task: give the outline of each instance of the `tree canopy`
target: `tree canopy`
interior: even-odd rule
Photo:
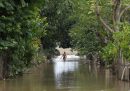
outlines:
[[[53,48],[51,47],[55,48],[56,46],[60,46],[64,48],[67,48],[71,46],[70,41],[69,30],[75,22],[73,18],[71,16],[73,13],[73,5],[71,1],[69,0],[45,0],[45,3],[42,10],[42,15],[46,17],[47,17],[48,27],[46,28],[47,30],[47,35],[42,38],[43,48]]]
[[[3,69],[6,69],[4,70],[3,71],[3,77],[12,76],[22,73],[25,69],[26,68],[30,66],[34,53],[38,50],[41,44],[40,43],[40,38],[45,35],[45,28],[47,24],[46,22],[46,18],[42,17],[41,18],[40,11],[41,11],[39,7],[36,4],[38,1],[36,3],[32,2],[35,0],[19,0],[21,1],[13,0],[4,0],[0,1],[0,51],[3,62],[4,60],[3,64],[5,64]]]

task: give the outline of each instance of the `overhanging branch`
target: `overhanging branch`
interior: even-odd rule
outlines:
[[[113,32],[115,31],[102,19],[102,18],[100,14],[99,6],[98,5],[98,1],[96,1],[96,10],[95,8],[96,14],[97,16],[103,25],[108,31]]]
[[[110,32],[114,32],[114,30],[103,20],[100,16],[99,18],[101,22],[104,26],[104,27],[110,31]]]
[[[120,14],[120,19],[122,16],[125,12],[126,11],[129,9],[130,9],[130,5],[128,6],[124,9],[122,10]]]

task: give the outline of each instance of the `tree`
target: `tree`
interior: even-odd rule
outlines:
[[[0,2],[0,42],[0,54],[1,61],[0,59],[1,69],[1,73],[0,79],[6,78],[10,76],[14,76],[23,73],[25,69],[31,65],[32,58],[35,53],[39,49],[40,45],[40,38],[45,35],[45,33],[46,19],[41,17],[39,12],[40,12],[39,6],[35,6],[36,4],[31,3],[34,1],[28,0],[23,0],[19,1],[15,0],[14,1],[8,0],[3,0],[1,1]],[[38,2],[40,0],[36,1]]]
[[[100,11],[102,10],[101,7],[102,9],[102,4],[99,2],[102,2],[102,0],[97,0],[96,3],[96,12],[97,16],[103,25],[105,29],[109,34],[110,35],[108,43],[106,47],[105,46],[105,51],[110,53],[107,54],[109,58],[112,54],[113,59],[118,63],[118,67],[119,77],[120,79],[121,77],[120,73],[122,73],[122,69],[121,65],[122,65],[124,60],[128,60],[128,57],[124,56],[126,55],[126,49],[130,49],[128,48],[129,46],[129,39],[127,39],[129,34],[129,30],[128,28],[129,24],[127,24],[127,27],[123,25],[126,24],[126,20],[123,20],[124,16],[123,16],[126,11],[129,10],[130,7],[128,3],[130,2],[127,0],[115,0],[109,1],[109,5],[111,5],[112,9],[111,7],[112,13],[112,18],[110,23],[107,23],[102,17]],[[129,54],[129,51],[127,51],[127,54]],[[113,51],[114,53],[114,54],[112,53]]]

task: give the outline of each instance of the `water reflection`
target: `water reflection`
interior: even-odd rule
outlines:
[[[56,87],[59,88],[63,88],[63,85],[65,89],[65,87],[69,88],[68,85],[69,87],[72,82],[73,84],[74,78],[72,74],[78,69],[78,62],[74,61],[76,62],[72,62],[66,61],[64,62],[56,62],[54,65],[54,71],[55,77]]]

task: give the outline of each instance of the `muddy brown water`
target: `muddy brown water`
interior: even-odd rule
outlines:
[[[110,69],[102,69],[99,67],[94,65],[92,66],[85,64],[84,64],[81,62],[73,60],[70,61],[55,61],[54,63],[50,64],[43,64],[38,67],[34,67],[31,71],[30,73],[25,74],[21,77],[17,77],[16,79],[11,79],[0,81],[0,91],[130,91],[130,83],[117,80],[116,77],[112,76],[112,75],[109,70]]]

